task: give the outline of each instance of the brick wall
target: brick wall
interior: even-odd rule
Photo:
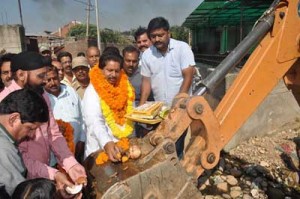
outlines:
[[[73,57],[77,57],[77,53],[82,52],[86,53],[88,46],[97,46],[97,40],[95,39],[85,39],[87,38],[81,39],[70,38],[66,40],[65,39],[65,44],[63,48],[62,48],[58,51],[55,53],[57,54],[62,51],[67,51],[71,53]],[[108,43],[106,44],[102,43],[101,46],[102,51],[108,46],[113,46],[117,47],[120,51],[121,55],[122,53],[122,51],[125,46],[125,45],[116,44]]]

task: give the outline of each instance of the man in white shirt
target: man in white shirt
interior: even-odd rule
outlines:
[[[148,30],[148,34],[153,45],[148,48],[142,55],[142,64],[141,69],[142,81],[141,92],[140,105],[144,104],[149,96],[151,91],[153,92],[155,101],[163,101],[166,105],[171,106],[173,100],[178,93],[191,93],[191,87],[194,71],[195,62],[193,53],[188,44],[171,38],[168,21],[162,17],[156,17],[149,22],[147,30]],[[183,149],[183,142],[186,132],[177,140],[176,147],[178,156],[181,157]]]
[[[136,31],[134,35],[135,41],[136,41],[136,45],[140,52],[139,57],[139,68],[141,68],[141,59],[143,52],[149,48],[152,44],[152,43],[147,33],[147,29],[143,27],[139,27]]]
[[[80,98],[73,88],[62,84],[60,84],[58,74],[57,68],[53,67],[50,67],[47,72],[47,79],[45,87],[51,103],[51,108],[52,108],[55,119],[60,119],[71,124],[74,130],[74,136],[75,152],[75,156],[77,161],[81,162],[83,157],[84,147],[85,142],[86,138],[86,132],[82,116],[81,104],[81,100]]]
[[[62,81],[64,78],[64,69],[61,63],[62,62],[56,61],[58,60],[53,60],[51,63],[51,65],[57,68],[58,72],[59,81]]]
[[[77,84],[77,80],[75,76],[72,71],[72,57],[71,53],[64,51],[63,51],[59,53],[57,57],[57,60],[61,63],[64,70],[64,77],[62,81],[61,79],[61,83],[72,87]]]
[[[141,73],[143,77],[142,82],[142,88],[140,104],[144,104],[148,97],[152,89],[155,101],[162,101],[171,107],[173,98],[179,93],[190,93],[195,64],[194,55],[191,49],[187,43],[170,38],[169,24],[167,20],[162,17],[158,17],[150,20],[148,27],[148,34],[153,44],[143,53],[142,62]]]
[[[143,27],[139,27],[136,31],[134,36],[135,38],[136,44],[141,53],[141,54],[152,45],[152,43],[149,37],[148,38],[147,29]]]

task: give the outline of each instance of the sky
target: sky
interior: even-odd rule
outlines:
[[[114,30],[123,31],[128,30],[142,26],[146,27],[151,19],[158,16],[165,17],[169,22],[171,26],[176,25],[181,25],[184,21],[197,7],[203,0],[98,0],[100,28],[109,28]],[[62,26],[73,20],[79,21],[85,23],[86,21],[86,4],[87,0],[20,0],[22,9],[23,21],[26,33],[41,33],[44,31],[55,31]],[[20,24],[20,18],[18,6],[18,0],[0,0],[0,25],[7,24]],[[90,15],[90,23],[96,24],[96,12],[94,8]],[[92,5],[95,5],[95,0],[91,0]]]

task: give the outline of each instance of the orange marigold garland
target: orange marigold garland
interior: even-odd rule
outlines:
[[[100,70],[97,64],[96,66],[92,68],[90,72],[90,76],[91,82],[100,98],[100,104],[102,111],[104,117],[106,122],[110,128],[114,136],[119,139],[129,136],[133,131],[133,122],[125,118],[125,114],[132,112],[133,108],[133,104],[135,97],[134,90],[131,84],[130,84],[126,75],[122,70],[120,73],[120,79],[116,86],[111,85],[106,79],[103,74],[101,68]]]
[[[68,147],[73,154],[75,153],[74,137],[73,132],[74,134],[74,130],[70,123],[64,122],[64,121],[60,119],[55,121],[57,122],[57,123],[59,127],[59,129],[62,133],[66,140]]]
[[[128,150],[130,146],[129,139],[127,138],[122,138],[115,144],[119,147],[125,152],[128,151]],[[99,165],[106,163],[109,159],[107,153],[105,151],[101,151],[103,152],[100,152],[96,159],[96,164]]]
[[[107,105],[108,105],[113,113],[113,115],[114,119],[117,124],[122,125],[125,123],[125,117],[127,105],[127,101],[129,100],[133,102],[135,97],[134,94],[131,98],[133,99],[127,99],[129,98],[128,91],[128,79],[126,74],[121,69],[120,76],[120,80],[117,84],[117,86],[114,86],[109,83],[105,78],[103,74],[101,69],[96,64],[91,70],[89,74],[91,82],[97,93],[101,96],[101,100],[104,100]]]

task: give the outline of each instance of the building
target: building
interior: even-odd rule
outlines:
[[[75,21],[72,21],[65,25],[61,27],[59,27],[57,31],[51,33],[52,36],[61,37],[61,38],[65,38],[67,37],[69,32],[71,28],[79,24],[83,24],[79,21],[73,20]]]

